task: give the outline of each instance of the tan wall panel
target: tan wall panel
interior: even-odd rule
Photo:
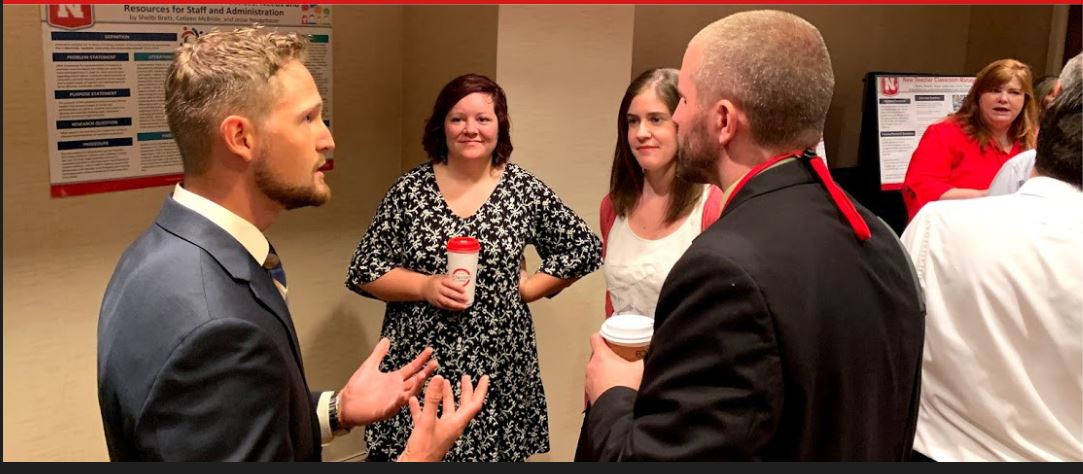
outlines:
[[[598,232],[598,204],[608,188],[608,175],[612,157],[614,118],[630,76],[633,6],[501,6],[496,78],[507,91],[515,150],[512,159],[539,177]],[[584,373],[589,354],[589,337],[603,321],[604,277],[600,269],[552,299],[531,304],[537,334],[539,355],[550,415],[551,453],[532,458],[541,461],[571,461],[582,419]],[[537,268],[537,258],[528,260],[529,269]]]
[[[404,19],[403,112],[402,143],[404,150],[402,169],[407,171],[428,158],[421,145],[424,123],[431,113],[435,99],[441,88],[453,78],[466,73],[476,73],[496,77],[497,14],[499,7],[495,5],[406,6]]]
[[[832,166],[854,166],[857,162],[858,137],[860,132],[863,81],[864,73],[872,71],[897,71],[962,73],[966,55],[966,45],[971,6],[784,6],[777,9],[793,12],[811,22],[821,31],[830,52],[836,81],[835,92],[825,127],[825,141],[828,158]],[[644,6],[636,8],[635,50],[633,61],[633,75],[653,66],[679,67],[686,43],[703,27],[729,14],[758,7],[718,5],[712,6]]]
[[[1013,58],[1030,65],[1035,78],[1048,74],[1057,74],[1060,70],[1047,71],[1050,35],[1053,21],[1053,6],[1045,5],[1011,5],[997,6],[973,6],[967,44],[966,71],[973,75],[989,63],[998,59]]]

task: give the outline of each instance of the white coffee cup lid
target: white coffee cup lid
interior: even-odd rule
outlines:
[[[652,318],[646,316],[630,314],[616,314],[607,319],[603,324],[600,332],[603,338],[616,344],[625,345],[636,345],[649,342],[652,338],[654,321]]]

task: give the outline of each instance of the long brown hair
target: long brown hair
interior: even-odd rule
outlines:
[[[1025,150],[1034,148],[1036,143],[1037,121],[1039,110],[1034,94],[1030,67],[1019,61],[1012,59],[1002,59],[990,63],[979,72],[970,90],[959,109],[952,117],[962,125],[967,135],[978,142],[982,149],[993,139],[991,131],[981,118],[980,95],[1009,83],[1014,79],[1018,79],[1025,96],[1023,108],[1010,126],[1008,136],[1011,140],[1020,142]]]
[[[665,104],[671,116],[676,109],[679,99],[677,88],[678,71],[670,68],[654,68],[646,71],[633,80],[627,88],[619,108],[617,119],[617,136],[610,182],[609,196],[616,214],[623,217],[628,215],[634,208],[643,190],[644,174],[633,154],[628,139],[628,123],[627,114],[632,100],[652,86],[657,95]],[[664,223],[669,224],[690,212],[701,195],[702,189],[701,185],[683,179],[675,174],[670,190],[669,201]]]

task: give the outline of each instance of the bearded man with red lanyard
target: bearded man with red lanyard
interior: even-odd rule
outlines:
[[[594,352],[587,369],[586,387],[592,408],[586,420],[592,460],[904,460],[910,458],[916,420],[924,326],[920,289],[905,251],[889,227],[851,199],[833,182],[824,162],[812,152],[821,135],[834,84],[828,51],[817,29],[799,17],[775,10],[737,13],[706,27],[688,44],[678,80],[682,100],[675,113],[681,149],[677,172],[726,189],[721,219],[698,237],[670,272],[656,308],[654,337],[645,360],[629,363],[613,353],[596,333],[591,340]]]

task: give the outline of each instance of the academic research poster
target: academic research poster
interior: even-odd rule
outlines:
[[[175,49],[213,30],[226,31],[255,24],[282,31],[307,35],[311,42],[307,65],[325,102],[324,120],[332,125],[332,100],[331,7],[324,5],[151,5],[119,4],[111,5],[42,5],[42,36],[44,57],[51,196],[62,197],[173,184],[181,180],[181,160],[164,116],[165,79]],[[327,168],[333,167],[333,160],[329,155]]]
[[[886,190],[897,190],[901,188],[911,157],[927,127],[945,118],[959,108],[975,79],[973,76],[954,76],[892,75],[886,74],[875,77],[877,88],[876,94],[877,128],[880,164],[881,189]]]

